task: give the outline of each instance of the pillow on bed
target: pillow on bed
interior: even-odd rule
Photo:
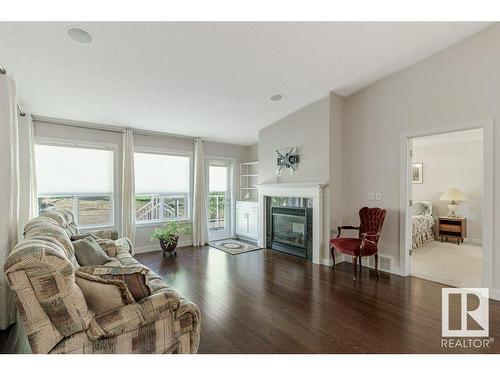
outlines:
[[[412,211],[412,215],[414,216],[421,215],[432,214],[432,204],[431,202],[421,201],[415,201],[413,202]]]

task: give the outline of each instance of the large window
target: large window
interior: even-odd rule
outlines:
[[[185,220],[189,219],[190,156],[181,155],[160,154],[141,152],[134,153],[135,169],[135,184],[136,198],[135,202],[136,218],[137,223],[159,222],[173,220]]]
[[[113,226],[113,175],[114,153],[112,149],[101,149],[76,146],[75,147],[54,145],[36,144],[35,148],[38,200],[40,212],[55,207],[72,209],[79,227]]]

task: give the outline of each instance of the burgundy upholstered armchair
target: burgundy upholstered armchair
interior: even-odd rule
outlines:
[[[386,209],[362,207],[359,212],[360,222],[360,227],[348,226],[342,226],[338,227],[338,236],[330,241],[330,247],[333,260],[333,269],[335,266],[335,249],[341,253],[352,256],[353,280],[356,281],[357,262],[359,258],[359,265],[361,270],[361,257],[374,255],[375,259],[375,268],[378,278],[380,275],[378,268],[378,242],[386,214]],[[352,238],[340,237],[342,229],[351,229],[358,230],[359,234],[358,238]]]

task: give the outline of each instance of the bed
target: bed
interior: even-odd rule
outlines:
[[[434,239],[434,230],[435,220],[433,216],[432,207],[432,202],[428,201],[414,201],[412,208],[412,249],[416,249],[423,244]]]

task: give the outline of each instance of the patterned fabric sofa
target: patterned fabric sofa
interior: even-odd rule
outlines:
[[[12,251],[5,264],[5,273],[12,290],[33,353],[197,353],[200,335],[200,311],[196,305],[182,298],[150,269],[146,281],[153,294],[143,299],[97,316],[87,305],[81,290],[75,282],[75,271],[79,268],[70,237],[79,234],[72,211],[59,209],[45,212],[28,223],[25,228],[24,239]],[[93,232],[102,238],[107,237],[103,247],[112,260],[105,266],[143,266],[133,258],[133,248],[128,239],[120,238],[112,231]]]

